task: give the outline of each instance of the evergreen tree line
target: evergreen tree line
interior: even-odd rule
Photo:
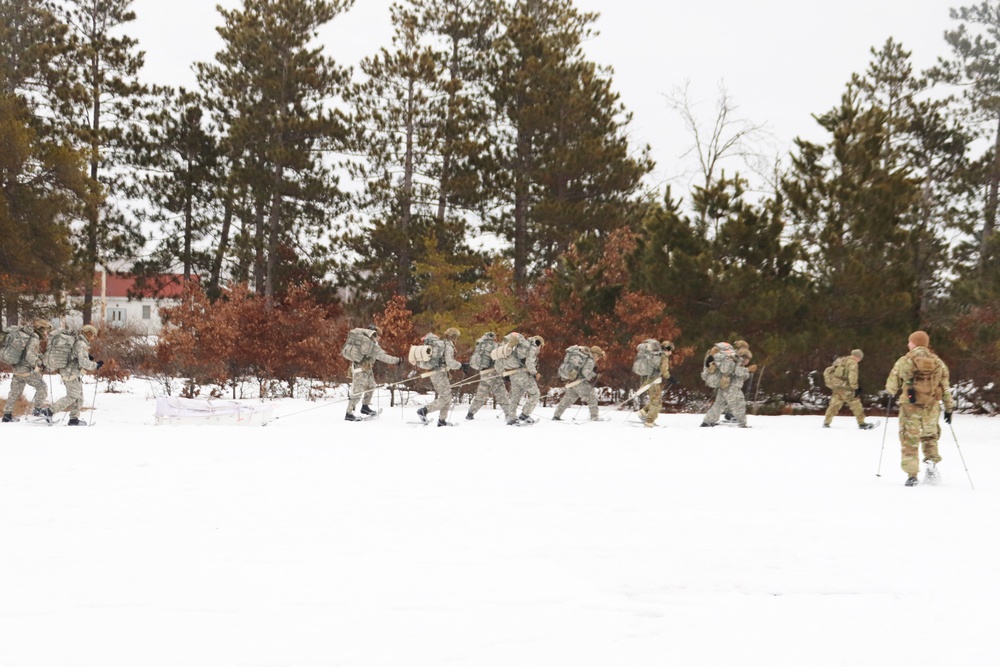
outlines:
[[[996,232],[1000,178],[1000,2],[957,8],[943,25],[948,55],[929,71],[914,72],[910,53],[892,39],[873,51],[868,69],[849,78],[836,106],[815,116],[827,140],[797,142],[766,196],[749,193],[746,178],[712,169],[688,192],[650,194],[645,184],[653,167],[647,148],[629,143],[630,116],[614,89],[611,69],[587,60],[582,46],[595,30],[598,16],[580,11],[568,0],[407,0],[392,7],[393,41],[351,69],[327,56],[316,36],[352,5],[350,0],[245,0],[238,9],[220,9],[222,48],[211,62],[195,63],[197,89],[171,89],[143,81],[141,44],[129,36],[130,0],[0,0],[0,147],[0,295],[9,322],[39,307],[38,296],[52,295],[58,302],[93,275],[95,266],[124,261],[137,275],[199,277],[209,306],[236,284],[274,308],[302,284],[320,304],[343,300],[346,316],[362,324],[402,299],[421,328],[461,324],[471,334],[500,326],[558,330],[548,355],[565,341],[620,346],[623,358],[633,343],[661,330],[677,338],[682,358],[719,340],[747,339],[753,346],[764,394],[792,400],[811,391],[831,357],[859,346],[866,351],[861,380],[872,395],[913,329],[926,328],[974,403],[997,404],[989,389],[1000,367],[1000,244]],[[677,373],[690,388],[697,385],[697,368]],[[92,297],[86,289],[81,311],[89,323]]]

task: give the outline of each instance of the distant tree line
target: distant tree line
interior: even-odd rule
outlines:
[[[704,177],[686,193],[649,190],[650,149],[629,142],[630,115],[615,91],[612,70],[588,60],[583,49],[599,19],[564,0],[408,0],[392,6],[393,40],[352,69],[332,61],[316,38],[320,30],[350,7],[352,0],[245,0],[238,9],[220,9],[222,48],[211,62],[196,63],[196,90],[166,88],[143,81],[141,44],[129,36],[130,0],[0,0],[0,296],[8,323],[79,290],[99,264],[123,263],[139,276],[172,273],[199,278],[203,310],[257,298],[266,312],[311,303],[340,326],[392,315],[418,329],[463,325],[470,336],[519,327],[552,340],[543,362],[552,364],[562,344],[590,342],[611,348],[610,365],[624,367],[636,340],[655,335],[674,337],[684,357],[719,340],[750,340],[766,394],[792,401],[810,390],[831,357],[861,346],[863,387],[873,395],[913,329],[925,328],[975,405],[997,405],[1000,364],[1000,43],[1000,1],[953,9],[946,37],[948,56],[926,72],[914,72],[909,51],[892,39],[872,50],[868,69],[849,77],[837,105],[814,116],[827,139],[796,142],[790,155],[775,166],[769,193],[749,192],[747,175],[722,171],[718,160],[733,146],[713,135],[699,150]],[[283,380],[295,364],[270,360],[257,365]],[[697,386],[697,368],[681,368],[682,381]],[[90,290],[84,290],[84,322],[92,318]],[[613,372],[608,379],[624,388],[633,379]],[[203,376],[227,375],[212,367]]]

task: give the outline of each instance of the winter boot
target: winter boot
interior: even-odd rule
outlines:
[[[2,418],[2,422],[5,423],[9,423],[18,421],[17,418],[13,417],[11,413],[4,413]]]
[[[712,423],[702,422],[700,425],[700,427],[713,427],[717,425],[713,423]]]
[[[470,412],[466,414],[465,419],[468,420],[474,420],[474,414]]]
[[[831,426],[830,424],[826,423],[824,423],[822,427],[825,428],[830,428]]]
[[[444,419],[439,419],[437,422],[437,426],[440,427],[444,427],[449,425],[447,421]]]
[[[34,416],[39,417],[43,417],[49,423],[51,423],[53,414],[50,407],[45,407],[47,408],[36,409],[33,413]]]
[[[562,421],[561,417],[557,415],[555,415],[551,418],[552,420],[553,421]]]
[[[518,419],[522,422],[526,424],[534,424],[536,420],[532,417],[523,413],[519,415]]]
[[[866,430],[873,429],[875,425],[871,423],[865,422],[861,422],[863,423],[859,423],[858,427],[862,430]]]
[[[506,420],[506,425],[511,426],[519,426],[520,424],[519,420],[517,418],[513,417],[511,418]]]
[[[348,421],[359,421],[363,420],[352,413],[349,412],[345,414],[345,420]]]
[[[416,412],[417,415],[424,424],[429,423],[429,419],[427,417],[427,411],[425,407],[420,407]]]
[[[906,480],[905,485],[905,486],[910,487],[915,486],[918,484],[918,480],[916,476],[911,476]]]
[[[67,424],[69,426],[86,426],[86,422],[83,421],[78,418],[70,418]]]
[[[364,415],[374,415],[377,413],[367,405],[363,404],[361,407],[360,412]]]

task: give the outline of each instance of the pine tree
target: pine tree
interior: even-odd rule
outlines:
[[[145,241],[138,226],[133,223],[118,203],[129,198],[131,179],[125,168],[135,150],[133,126],[139,119],[139,112],[148,91],[137,79],[143,63],[143,54],[137,50],[137,41],[127,35],[116,36],[119,31],[135,19],[130,0],[67,0],[66,22],[71,26],[71,56],[80,85],[80,95],[73,107],[71,121],[81,147],[87,151],[90,179],[101,187],[88,201],[77,261],[84,276],[83,321],[91,322],[93,296],[90,284],[97,264],[117,258],[129,258]]]
[[[282,286],[281,269],[289,256],[319,269],[328,252],[323,240],[331,225],[330,217],[342,199],[335,174],[324,152],[344,148],[347,136],[346,117],[331,103],[343,93],[349,75],[313,44],[320,28],[349,6],[350,1],[306,0],[247,0],[239,10],[220,9],[224,24],[218,30],[225,44],[213,63],[197,65],[200,86],[225,137],[233,172],[230,196],[242,195],[242,229],[233,238],[241,243],[243,272],[252,271],[256,289],[271,299]]]
[[[630,120],[611,84],[610,71],[584,59],[581,43],[590,36],[596,15],[578,12],[568,0],[516,0],[502,11],[503,34],[495,42],[496,57],[491,64],[490,84],[501,133],[496,138],[493,158],[497,166],[497,191],[511,193],[499,201],[501,210],[491,225],[511,245],[516,283],[523,286],[528,278],[551,266],[575,242],[587,234],[604,235],[624,224],[622,210],[651,166],[644,150],[636,154],[629,145],[626,132]]]

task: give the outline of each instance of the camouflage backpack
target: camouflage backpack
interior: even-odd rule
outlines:
[[[654,339],[648,339],[637,345],[637,356],[632,368],[633,373],[642,376],[647,376],[655,374],[659,371],[661,359],[663,354],[660,342]]]
[[[444,363],[445,345],[445,341],[431,332],[423,337],[421,346],[412,346],[410,352],[410,361],[416,366],[425,370],[436,370],[442,367]]]
[[[574,345],[566,349],[566,353],[562,362],[558,369],[558,374],[561,379],[568,381],[577,380],[580,376],[580,372],[587,360],[592,356],[589,348],[582,346],[578,346]]]
[[[341,355],[346,359],[354,363],[362,363],[365,359],[373,354],[375,349],[375,342],[372,336],[374,331],[370,329],[358,328],[354,328],[348,332],[347,338],[341,350]]]
[[[706,357],[706,363],[703,367],[701,377],[709,388],[728,388],[737,366],[737,359],[736,352],[732,345],[726,342],[721,342],[715,344]],[[708,361],[708,357],[712,357],[712,361]]]
[[[472,368],[481,371],[489,368],[495,363],[490,354],[498,347],[495,334],[492,332],[488,332],[476,340],[475,347],[471,353],[469,363]]]
[[[47,346],[43,361],[45,368],[51,371],[57,371],[61,370],[69,365],[79,334],[72,331],[58,329],[51,332],[47,339]]]
[[[849,371],[847,363],[848,357],[840,357],[835,360],[833,364],[824,370],[824,380],[827,387],[831,389],[838,389],[847,386],[847,376]]]
[[[512,332],[506,336],[503,343],[499,345],[491,354],[491,358],[498,362],[498,365],[505,370],[514,370],[524,367],[527,358],[532,346],[522,334],[516,332]]]
[[[16,327],[11,327],[3,331],[3,341],[0,347],[0,360],[12,366],[19,364],[24,358],[27,347],[30,342],[31,338],[35,333],[33,328],[29,326],[18,326]]]
[[[931,405],[941,400],[943,396],[942,381],[944,377],[944,365],[941,359],[928,350],[924,349],[916,349],[905,355],[912,361],[914,373],[909,382],[915,390],[915,399],[913,403],[922,406]]]

